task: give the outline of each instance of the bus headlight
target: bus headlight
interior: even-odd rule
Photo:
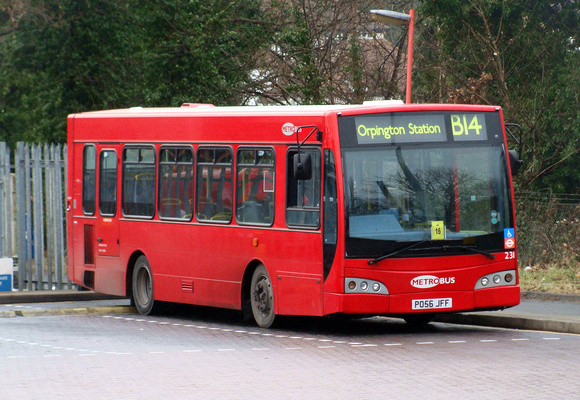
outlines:
[[[384,294],[388,294],[387,286],[381,282],[373,280],[356,278],[350,278],[346,277],[345,280],[345,293],[351,293]]]
[[[481,277],[477,282],[474,289],[493,288],[493,287],[513,285],[515,280],[516,272],[515,270],[506,270],[508,271],[495,272]]]

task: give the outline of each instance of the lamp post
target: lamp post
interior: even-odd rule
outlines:
[[[411,104],[412,79],[413,46],[414,28],[414,22],[415,14],[414,10],[410,10],[409,14],[400,13],[388,10],[371,10],[372,17],[375,21],[387,24],[402,26],[409,25],[408,36],[407,65],[406,99],[404,103]]]

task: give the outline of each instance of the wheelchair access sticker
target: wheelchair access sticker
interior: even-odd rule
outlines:
[[[515,232],[514,228],[507,228],[505,229],[504,230],[504,248],[507,249],[514,249],[516,244],[515,236]]]

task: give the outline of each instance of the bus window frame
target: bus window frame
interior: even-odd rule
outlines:
[[[233,175],[235,172],[235,154],[232,145],[208,144],[199,144],[195,150],[195,173],[194,180],[195,184],[194,189],[194,211],[196,222],[225,225],[231,224],[233,220],[233,211],[235,203],[235,179]],[[198,188],[199,181],[198,176],[198,168],[208,165],[225,167],[230,166],[231,170],[231,195],[232,207],[229,218],[228,220],[212,219],[221,213],[215,213],[211,218],[200,218],[199,206],[200,200],[199,196],[201,191]],[[230,152],[231,159],[231,163],[216,162],[215,155],[215,150],[223,150],[226,149]],[[205,150],[214,150],[213,163],[202,161],[200,162],[199,152]]]
[[[195,177],[196,169],[196,150],[192,144],[164,144],[159,147],[157,156],[158,158],[156,166],[157,168],[157,189],[156,194],[157,204],[156,211],[159,219],[166,221],[192,222],[194,212],[196,176]],[[162,196],[161,185],[162,181],[161,166],[162,165],[186,166],[185,165],[192,168],[192,174],[190,185],[193,185],[191,201],[191,214],[187,214],[182,218],[164,216],[161,211],[162,203],[161,194]],[[162,161],[161,156],[161,152],[166,149],[185,150],[185,149],[190,150],[192,155],[191,164],[187,164],[187,163],[176,161],[172,163]]]
[[[95,144],[87,144],[83,147],[82,170],[82,179],[81,202],[81,207],[84,215],[89,216],[94,216],[96,212],[97,206],[97,150]],[[93,148],[94,154],[93,160],[94,162],[93,175],[92,189],[93,197],[92,201],[93,201],[92,211],[86,211],[85,206],[87,182],[85,179],[86,173],[88,170],[86,168],[86,152],[88,148]]]
[[[157,155],[155,145],[144,143],[132,143],[123,146],[121,154],[121,167],[122,171],[121,176],[121,212],[123,217],[134,219],[143,219],[150,220],[155,218],[157,203],[156,199],[157,197],[157,163],[156,159]],[[143,149],[146,148],[152,149],[153,157],[153,163],[142,163],[148,165],[153,165],[154,174],[153,179],[154,183],[153,204],[153,210],[152,215],[127,214],[125,210],[125,167],[126,163],[125,158],[126,151],[129,149]],[[139,162],[129,162],[129,164],[139,164]]]
[[[324,165],[324,157],[321,148],[317,146],[304,145],[299,148],[296,146],[289,146],[286,152],[286,170],[285,193],[285,210],[284,214],[286,226],[291,229],[319,230],[322,222],[322,197],[323,193],[322,180],[323,182],[322,176]],[[293,166],[289,161],[298,151],[305,152],[305,151],[316,152],[319,158],[318,171],[317,173],[319,198],[318,202],[318,206],[296,207],[290,207],[288,204],[289,196],[289,192],[288,188],[291,181],[299,182],[301,181],[294,178]],[[296,224],[288,222],[288,211],[316,212],[318,215],[318,221],[316,225],[301,224],[296,222]],[[314,165],[311,179],[315,179]]]
[[[98,158],[98,203],[97,201],[99,213],[102,217],[114,217],[117,215],[118,201],[118,185],[119,173],[118,163],[119,159],[116,149],[110,148],[104,148],[99,151]],[[103,187],[103,177],[102,175],[103,171],[102,167],[103,165],[101,157],[106,153],[113,153],[115,156],[115,177],[114,186],[115,194],[114,198],[115,208],[113,213],[109,213],[103,212],[101,203],[102,199],[102,194],[106,191]]]
[[[236,178],[235,185],[234,201],[235,219],[237,224],[242,225],[250,225],[268,227],[272,226],[274,224],[275,216],[276,192],[276,152],[273,146],[263,146],[241,145],[236,150],[236,156],[234,169]],[[239,194],[238,185],[240,168],[257,168],[263,171],[264,170],[268,169],[272,171],[272,184],[273,188],[271,192],[272,194],[272,206],[271,210],[272,214],[269,222],[244,222],[239,214],[238,216],[238,199]],[[262,150],[272,152],[272,164],[256,164],[255,162],[252,164],[240,162],[240,151],[251,151],[256,152]],[[246,202],[240,202],[240,205],[244,203]]]

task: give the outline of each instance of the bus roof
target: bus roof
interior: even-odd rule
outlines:
[[[404,104],[398,100],[388,100],[386,101],[373,101],[360,104],[332,105],[309,105],[287,106],[222,106],[216,107],[210,104],[185,103],[180,107],[161,107],[157,108],[135,107],[123,109],[84,112],[70,115],[69,117],[82,118],[104,118],[150,116],[230,116],[281,116],[298,115],[323,116],[329,112],[341,113],[346,116],[362,112],[423,111],[448,110],[467,110],[498,111],[500,107],[492,106],[443,104]]]

